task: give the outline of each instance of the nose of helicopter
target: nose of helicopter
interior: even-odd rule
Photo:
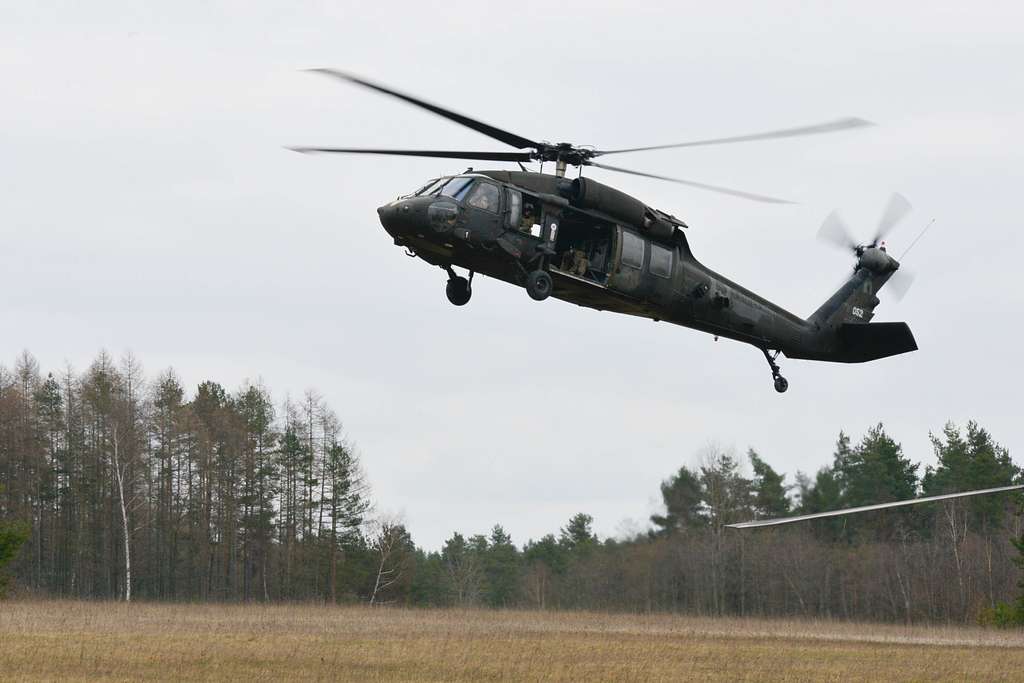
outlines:
[[[394,234],[395,218],[396,210],[393,204],[386,204],[377,208],[377,211],[381,224],[387,232]]]
[[[386,231],[393,236],[397,237],[412,232],[415,221],[415,215],[409,203],[404,201],[398,201],[385,204],[377,209],[380,222]]]

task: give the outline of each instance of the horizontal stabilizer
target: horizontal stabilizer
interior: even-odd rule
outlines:
[[[865,362],[917,350],[918,346],[908,325],[904,322],[887,322],[883,323],[844,323],[839,326],[838,335],[841,348],[842,362]]]
[[[751,521],[726,525],[727,527],[739,529],[779,525],[821,518],[841,516],[864,512],[944,500],[1024,489],[1024,484],[940,495],[850,508],[798,516]]]

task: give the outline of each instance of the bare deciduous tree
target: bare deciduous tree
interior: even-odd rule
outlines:
[[[370,536],[370,543],[376,558],[376,574],[372,591],[368,601],[370,605],[378,604],[382,596],[403,578],[410,541],[408,533],[402,524],[393,519],[380,519],[371,524],[374,528]]]

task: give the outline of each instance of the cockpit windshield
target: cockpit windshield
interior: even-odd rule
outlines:
[[[474,179],[470,177],[453,177],[449,176],[433,180],[426,184],[416,191],[405,197],[424,197],[437,195],[449,197],[459,200],[464,196],[466,190]]]
[[[411,196],[428,196],[434,193],[451,178],[442,178],[431,181],[412,194]]]
[[[457,200],[461,198],[467,188],[472,182],[473,178],[461,177],[456,177],[451,179],[443,188],[440,194]]]

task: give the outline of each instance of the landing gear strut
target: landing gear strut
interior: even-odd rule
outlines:
[[[765,346],[762,350],[771,369],[774,382],[775,390],[780,393],[786,392],[789,386],[788,382],[780,373],[780,369],[776,361],[781,351],[770,352]]]
[[[471,284],[474,272],[470,270],[468,279],[457,275],[449,265],[445,269],[449,275],[449,279],[446,286],[446,295],[448,299],[453,305],[462,306],[469,302],[472,293]]]

